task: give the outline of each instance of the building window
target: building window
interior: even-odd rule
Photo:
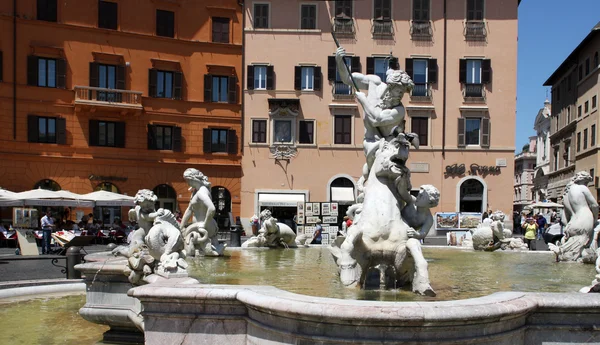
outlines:
[[[27,61],[27,84],[33,86],[60,88],[66,88],[66,61],[62,59],[56,59],[33,56],[28,56]]]
[[[564,167],[565,167],[569,166],[570,158],[570,143],[569,141],[565,141],[564,144],[564,152],[563,156],[564,162]]]
[[[586,150],[588,145],[588,130],[586,127],[583,132],[583,150]]]
[[[156,35],[158,36],[174,38],[174,12],[170,11],[162,10],[156,10]]]
[[[595,180],[595,169],[591,168],[593,169],[590,169],[590,173],[589,171],[591,177],[592,177],[593,180]]]
[[[60,185],[56,182],[52,180],[48,179],[44,179],[46,180],[41,180],[36,183],[33,188],[34,189],[40,189],[52,191],[59,191],[62,189]]]
[[[581,150],[581,132],[578,132],[577,135],[576,142],[576,146],[577,152],[580,152]]]
[[[316,5],[308,4],[302,4],[301,7],[301,29],[316,29],[316,14],[317,9]]]
[[[274,143],[278,143],[293,144],[294,140],[292,126],[292,120],[275,119],[273,122],[273,139]]]
[[[558,146],[554,148],[553,157],[553,171],[557,171],[558,169],[558,162],[559,150]]]
[[[489,83],[491,80],[491,60],[487,59],[460,59],[460,82],[466,85],[464,91],[465,97],[483,97],[483,85]]]
[[[299,143],[302,144],[313,144],[315,143],[314,136],[314,125],[315,121],[313,120],[300,120],[299,123]]]
[[[205,93],[204,98],[205,102],[226,102],[234,104],[237,103],[237,93],[236,78],[234,77],[220,76],[207,74],[205,77],[205,84],[204,82]]]
[[[484,0],[467,0],[467,21],[482,21],[484,17],[483,15],[484,11]]]
[[[334,94],[339,95],[351,95],[352,93],[352,87],[343,83],[340,74],[336,67],[335,75],[334,92]],[[346,64],[351,71],[352,71],[352,65],[353,59],[350,57],[345,57]]]
[[[465,122],[466,126],[465,133],[466,145],[480,145],[480,128],[481,122],[479,118],[467,118]]]
[[[352,119],[352,116],[348,115],[335,115],[334,132],[334,144],[351,144]]]
[[[352,18],[353,16],[353,1],[351,0],[335,0],[335,17],[338,18]]]
[[[269,28],[269,4],[261,4],[255,3],[254,6],[254,28],[266,29]]]
[[[98,27],[108,29],[117,30],[118,26],[118,3],[105,1],[100,0],[98,4]]]
[[[267,120],[252,120],[252,143],[265,143],[267,142],[266,133],[267,124]]]
[[[430,0],[413,0],[413,21],[417,21],[422,22],[431,20],[430,19]]]
[[[227,152],[227,138],[228,130],[224,129],[211,129],[211,152],[215,153],[216,152]]]
[[[37,19],[47,21],[53,22],[57,22],[57,0],[37,0]]]
[[[176,99],[181,99],[182,95],[182,81],[183,77],[181,72],[164,71],[152,69],[149,72],[149,93],[150,97]]]
[[[567,124],[571,122],[571,112],[570,108],[571,109],[569,105],[567,108]]]
[[[267,66],[260,66],[256,65],[258,66],[254,66],[254,89],[259,90],[266,90],[267,84]]]
[[[94,120],[90,120],[89,127],[89,140],[90,146],[120,147],[125,147],[125,122],[111,122]]]
[[[203,129],[203,136],[204,144],[203,148],[205,153],[222,153],[237,154],[237,135],[235,130],[228,129],[208,128]]]
[[[66,120],[63,118],[34,116],[36,115],[28,115],[28,142],[43,143],[47,143],[66,144]]]
[[[412,96],[428,96],[428,88],[427,84],[428,82],[427,78],[428,74],[428,61],[424,59],[413,59],[413,81],[415,85],[412,92]]]
[[[311,66],[302,66],[301,69],[301,82],[300,89],[303,90],[314,90],[315,68]]]
[[[579,104],[577,112],[578,117],[579,119],[582,115],[582,106],[580,105]]]
[[[594,57],[594,63],[593,67],[594,69],[598,67],[599,64],[598,53],[599,52],[595,52]]]
[[[461,147],[472,145],[473,146],[480,146],[486,148],[490,146],[490,124],[489,119],[485,118],[467,117],[467,118],[458,118],[458,146]]]
[[[374,0],[374,20],[390,21],[391,19],[391,0]]]
[[[592,99],[592,109],[596,109],[597,105],[597,96],[593,96]]]
[[[117,186],[109,182],[102,182],[96,186],[94,190],[95,191],[105,191],[115,193],[120,193],[119,190]]]
[[[418,134],[419,141],[419,145],[428,146],[428,127],[429,117],[411,117],[411,132]]]
[[[354,35],[353,10],[353,0],[335,0],[335,9],[333,30],[335,33],[346,34]]]
[[[587,114],[588,114],[589,110],[589,101],[586,101],[584,104],[584,113]]]
[[[467,60],[466,62],[467,66],[466,75],[466,83],[469,84],[480,84],[482,83],[481,74],[481,64],[482,60]]]
[[[596,126],[595,124],[591,126],[590,133],[590,145],[592,148],[596,146]]]
[[[56,87],[56,59],[38,58],[38,86],[47,87]]]
[[[166,150],[181,151],[181,127],[170,126],[164,125],[148,125],[148,149],[153,150]]]
[[[230,27],[230,19],[228,18],[216,17],[212,17],[212,42],[223,43],[230,43],[230,33],[229,35]]]
[[[274,66],[260,65],[249,65],[247,69],[247,86],[249,90],[274,90]]]

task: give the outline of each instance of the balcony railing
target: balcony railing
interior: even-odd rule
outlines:
[[[486,25],[484,21],[467,21],[465,24],[464,33],[466,40],[486,40],[487,34]]]
[[[334,81],[333,84],[333,91],[332,89],[334,99],[342,100],[345,99],[353,99],[354,96],[352,87],[347,85],[340,81]]]
[[[83,104],[99,106],[106,106],[124,108],[142,108],[142,92],[136,91],[112,89],[84,86],[75,86],[75,104]]]
[[[431,40],[433,35],[432,27],[430,21],[412,21],[410,29],[411,38],[414,40]]]
[[[466,98],[478,99],[482,99],[486,97],[484,84],[464,84],[463,92],[463,96]]]
[[[426,83],[415,83],[415,84],[411,93],[411,101],[421,102],[426,101],[430,101],[431,99],[431,91],[429,85]]]
[[[393,22],[388,19],[374,19],[372,25],[371,31],[373,36],[379,38],[388,38],[393,36],[394,34]]]
[[[355,31],[354,24],[354,22],[352,18],[341,17],[337,17],[333,19],[333,25],[332,29],[334,33],[344,35],[354,35]]]

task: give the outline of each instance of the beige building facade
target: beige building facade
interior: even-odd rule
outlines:
[[[599,117],[598,106],[598,99],[600,88],[600,24],[599,22],[543,85],[552,87],[552,109],[550,142],[551,148],[550,167],[548,187],[548,198],[554,201],[560,200],[564,188],[576,171],[588,171],[593,178],[593,182],[588,185],[593,194],[598,199],[598,169],[600,158],[597,139]]]
[[[514,184],[514,203],[513,211],[520,213],[524,207],[531,204],[535,199],[535,192],[534,175],[536,167],[537,148],[537,136],[528,138],[530,139],[529,143],[524,147],[522,152],[514,156],[515,165]]]
[[[423,184],[433,184],[441,191],[441,199],[436,212],[482,212],[492,208],[511,213],[514,163],[517,43],[517,1],[464,0],[340,1],[315,2],[290,0],[266,1],[245,1],[243,105],[244,131],[243,140],[241,217],[246,228],[248,218],[269,207],[279,219],[293,218],[297,202],[339,202],[341,214],[345,206],[353,203],[365,160],[362,143],[364,131],[362,112],[355,100],[351,88],[340,83],[333,61],[336,46],[332,37],[332,31],[347,52],[347,61],[353,72],[385,75],[389,61],[395,61],[415,80],[416,88],[402,99],[406,109],[406,131],[419,134],[421,148],[412,150],[409,162],[414,190]]]

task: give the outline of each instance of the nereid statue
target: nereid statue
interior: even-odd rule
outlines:
[[[412,289],[415,293],[436,296],[429,282],[427,263],[422,254],[420,240],[426,236],[433,223],[433,218],[429,209],[439,203],[439,191],[431,185],[422,186],[418,196],[411,196],[410,170],[406,165],[411,145],[418,149],[418,135],[404,132],[405,110],[401,102],[404,93],[410,91],[414,84],[406,73],[392,66],[387,70],[385,83],[378,75],[350,74],[344,62],[345,50],[340,47],[335,54],[338,70],[344,84],[368,89],[368,96],[356,89],[356,98],[363,108],[365,129],[364,146],[366,159],[360,184],[363,189],[358,204],[351,207],[347,213],[355,220],[343,240],[336,240],[330,249],[340,270],[340,279],[345,286],[365,286],[369,271],[379,270],[382,282],[386,288],[400,286],[412,281]]]
[[[521,238],[512,238],[512,231],[504,227],[504,223],[506,216],[503,212],[498,210],[490,215],[489,218],[483,220],[472,232],[472,242],[474,250],[494,251],[498,249],[507,250],[527,250],[528,248]]]
[[[250,238],[242,244],[242,248],[255,247],[269,247],[274,248],[278,247],[289,248],[295,248],[299,245],[304,245],[307,239],[307,237],[303,235],[297,236],[289,226],[283,223],[277,222],[277,218],[272,217],[271,210],[265,209],[260,214],[261,229],[259,230],[259,234]]]

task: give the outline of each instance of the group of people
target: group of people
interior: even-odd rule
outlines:
[[[561,226],[560,224],[561,218],[555,213],[557,212],[553,210],[550,214],[550,224],[546,217],[542,214],[536,214],[531,217],[522,216],[521,221],[520,227],[522,230],[526,244],[528,245],[529,250],[536,250],[536,240],[542,240],[544,232],[551,226]]]

